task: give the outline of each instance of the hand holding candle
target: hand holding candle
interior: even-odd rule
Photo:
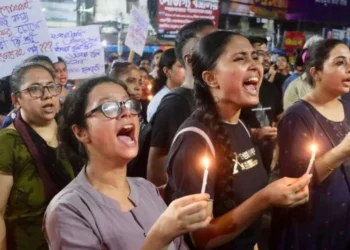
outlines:
[[[202,161],[205,168],[203,179],[201,191],[201,193],[205,193],[205,189],[207,184],[208,173],[209,163],[210,163],[208,157],[203,157],[203,160]]]
[[[312,144],[311,147],[311,152],[312,152],[308,167],[306,173],[306,174],[310,174],[312,166],[314,165],[315,157],[316,159],[317,146],[314,144]]]

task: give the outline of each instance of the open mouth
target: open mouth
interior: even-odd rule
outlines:
[[[350,78],[343,80],[343,83],[348,87],[350,87]]]
[[[251,95],[256,96],[258,93],[258,88],[259,78],[255,76],[253,77],[251,77],[247,80],[243,82],[243,86],[246,91]]]
[[[54,105],[51,103],[47,104],[46,104],[42,107],[45,111],[49,112],[52,112],[54,108]]]
[[[135,126],[132,124],[127,124],[129,125],[125,125],[118,131],[117,136],[118,140],[123,143],[129,146],[131,146],[135,144]]]

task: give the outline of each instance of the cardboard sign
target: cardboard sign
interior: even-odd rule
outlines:
[[[130,22],[127,35],[126,37],[125,44],[127,46],[133,51],[140,55],[140,57],[143,53],[144,48],[146,43],[148,33],[149,21],[147,17],[137,8],[133,6],[130,13]]]
[[[21,63],[27,58],[31,56],[41,54],[49,56],[55,63],[57,59],[52,50],[52,43],[50,39],[49,32],[45,20],[41,11],[39,0],[0,0],[0,68],[0,78],[10,75],[15,67]]]
[[[101,41],[99,27],[91,25],[93,26],[83,26],[64,28],[54,28],[50,29],[50,33],[53,49],[57,56],[61,57],[67,62],[68,74],[69,79],[82,79],[99,76],[105,74],[104,57],[104,52]]]

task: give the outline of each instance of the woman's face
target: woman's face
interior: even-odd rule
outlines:
[[[288,64],[288,63],[285,57],[278,57],[276,61],[277,68],[281,71],[283,71],[287,70]]]
[[[181,63],[178,61],[177,61],[172,65],[171,69],[169,69],[168,73],[168,77],[172,83],[172,84],[176,86],[180,86],[183,84],[185,77],[185,70]]]
[[[316,76],[316,87],[320,87],[324,92],[331,93],[335,96],[339,96],[348,93],[350,89],[350,51],[348,47],[344,44],[340,44],[331,50],[329,57],[323,64],[323,70],[316,73],[319,76]]]
[[[127,73],[121,76],[120,78],[127,86],[128,91],[132,98],[139,99],[141,98],[141,89],[142,81],[140,71],[137,69],[132,69]]]
[[[130,113],[131,112],[123,107],[121,114],[115,119],[107,118],[100,110],[94,113],[86,119],[86,131],[88,138],[88,142],[84,142],[90,155],[97,155],[106,159],[114,160],[118,163],[122,162],[125,164],[136,156],[138,152],[138,146],[139,124],[138,116]],[[114,83],[105,82],[93,88],[88,97],[88,103],[85,112],[86,113],[104,103],[109,101],[116,102],[121,102],[129,99],[130,98],[126,91],[120,86]]]
[[[259,89],[262,81],[263,71],[263,67],[261,63],[259,63],[257,54],[248,40],[241,36],[233,36],[227,45],[223,54],[218,58],[216,66],[214,70],[213,82],[216,88],[211,88],[214,99],[218,99],[219,101],[231,103],[240,108],[257,105],[259,101]]]
[[[16,95],[15,102],[20,106],[23,115],[28,123],[37,124],[44,124],[49,121],[53,120],[59,109],[59,95],[57,95],[61,92],[57,90],[57,93],[51,93],[46,87],[42,96],[39,98],[37,93],[41,93],[39,89],[44,86],[55,86],[59,88],[61,86],[56,85],[54,80],[51,75],[47,70],[40,68],[33,68],[26,71],[22,80],[22,84],[20,87],[20,93]]]
[[[68,76],[66,65],[62,62],[57,62],[59,63],[55,63],[56,75],[56,77],[58,81],[58,83],[64,86],[67,84]]]

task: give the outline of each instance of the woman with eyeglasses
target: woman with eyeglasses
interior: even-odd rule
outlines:
[[[85,82],[67,96],[66,104],[63,109],[63,117],[59,132],[60,138],[64,147],[86,161],[86,165],[76,178],[52,200],[46,212],[44,224],[44,230],[51,250],[82,249],[99,250],[126,249],[131,250],[188,249],[179,235],[208,225],[211,218],[207,194],[199,194],[185,197],[175,201],[167,208],[156,188],[149,182],[142,178],[132,178],[126,177],[126,164],[138,154],[138,138],[139,128],[138,115],[142,109],[139,100],[130,99],[126,86],[120,81],[115,81],[107,77],[101,77]]]
[[[19,107],[16,118],[10,126],[0,131],[0,188],[1,192],[0,199],[0,250],[40,250],[49,249],[41,229],[43,216],[47,205],[54,196],[73,179],[74,173],[72,167],[64,153],[57,149],[58,144],[57,135],[57,124],[55,118],[59,105],[59,97],[62,87],[54,82],[55,76],[50,69],[39,63],[24,63],[15,69],[11,77],[12,99],[14,104]]]

